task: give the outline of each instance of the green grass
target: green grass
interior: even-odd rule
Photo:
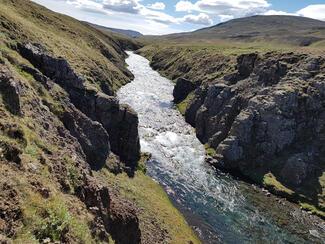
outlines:
[[[181,114],[184,116],[187,109],[188,104],[189,104],[194,97],[194,95],[195,97],[194,92],[191,92],[184,100],[176,105]]]
[[[216,156],[217,153],[216,152],[214,148],[211,148],[209,144],[205,144],[204,147],[205,145],[205,150],[207,155],[212,157]]]
[[[15,44],[16,42],[27,41],[43,44],[48,50],[56,56],[63,56],[77,72],[85,77],[87,84],[99,88],[101,82],[105,83],[115,90],[116,90],[131,79],[127,71],[124,61],[124,56],[119,43],[135,42],[133,40],[117,36],[104,33],[74,19],[70,17],[53,12],[30,1],[20,0],[3,0],[0,4],[0,29],[2,36],[0,46],[5,46],[2,44]],[[103,53],[109,54],[109,57],[105,57]]]
[[[325,219],[325,212],[320,210],[313,205],[312,205],[308,203],[307,203],[302,202],[298,204],[302,207],[301,208],[307,211],[324,219]]]
[[[285,186],[280,182],[277,180],[275,176],[271,173],[267,173],[266,175],[265,173],[263,180],[263,184],[266,188],[271,189],[272,189],[277,192],[287,194],[285,195],[289,195],[289,196],[294,194],[294,191],[293,191]]]
[[[276,194],[287,198],[299,204],[301,207],[303,209],[324,219],[325,219],[324,202],[324,189],[325,189],[324,185],[325,173],[319,178],[320,185],[321,185],[322,191],[318,196],[314,196],[310,193],[314,191],[314,185],[310,186],[306,184],[299,189],[291,189],[284,185],[279,181],[276,178],[272,173],[266,173],[263,178],[263,186],[270,190],[272,192]]]
[[[150,155],[146,153],[142,153],[141,156],[140,160],[138,162],[137,166],[137,170],[142,172],[144,174],[148,173],[147,172],[146,162],[150,159],[151,156]]]
[[[24,226],[19,232],[15,241],[17,243],[24,241],[26,243],[31,243],[28,241],[33,241],[38,242],[49,238],[52,241],[60,241],[65,232],[69,231],[69,235],[71,235],[81,243],[95,243],[89,229],[87,217],[83,216],[73,215],[69,210],[64,198],[60,193],[48,199],[44,199],[38,194],[29,192],[23,206]]]
[[[183,217],[170,201],[167,195],[159,184],[154,181],[148,176],[139,171],[136,172],[135,177],[130,178],[125,174],[114,175],[106,170],[98,173],[103,180],[108,181],[109,185],[115,187],[120,190],[121,195],[135,203],[142,210],[139,217],[141,230],[150,234],[151,228],[153,228],[152,221],[157,222],[161,228],[167,230],[170,238],[169,243],[188,243],[191,241],[194,243],[200,243],[196,236]]]

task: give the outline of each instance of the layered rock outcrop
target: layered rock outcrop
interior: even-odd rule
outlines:
[[[173,91],[174,102],[177,103],[178,103],[184,100],[190,92],[194,91],[197,85],[192,83],[191,81],[183,78],[179,78],[176,82],[176,84]]]
[[[89,178],[85,180],[86,184],[81,186],[77,189],[77,195],[84,201],[87,206],[98,218],[96,224],[98,225],[102,224],[106,229],[110,233],[111,233],[114,239],[117,243],[126,244],[135,244],[141,242],[141,233],[139,227],[139,222],[138,218],[136,214],[135,208],[130,202],[124,201],[119,200],[118,197],[114,196],[107,187],[100,185],[92,179]]]
[[[152,66],[172,78],[176,79],[176,85],[174,90],[175,102],[186,103],[185,120],[196,128],[196,133],[201,142],[214,149],[213,159],[209,159],[215,166],[235,173],[239,173],[260,184],[273,184],[272,188],[277,193],[285,191],[284,195],[296,200],[309,202],[319,209],[325,209],[323,194],[316,193],[325,189],[321,182],[322,176],[325,169],[325,149],[324,145],[325,131],[325,98],[324,94],[325,78],[325,59],[316,55],[272,52],[266,53],[252,53],[235,56],[224,56],[224,64],[216,63],[209,63],[215,58],[207,54],[207,58],[196,59],[195,54],[186,53],[187,61],[182,60],[183,50],[173,54],[173,59],[168,59],[169,51],[161,50],[151,57]],[[185,63],[190,63],[192,59],[196,73],[189,71],[181,73],[168,73],[181,67]],[[180,91],[182,77],[186,78],[188,84],[196,84],[194,91],[185,87]],[[270,182],[263,180],[270,175],[274,175]],[[274,189],[280,185],[282,189]],[[216,71],[212,70],[216,66]]]
[[[21,83],[17,80],[14,79],[7,68],[6,68],[2,64],[0,71],[0,91],[5,104],[9,111],[13,113],[13,114],[20,115],[21,113],[21,106],[20,95],[22,92],[22,87]]]
[[[216,149],[218,156],[217,164],[223,168],[244,172],[261,167],[266,171],[272,171],[276,163],[281,169],[279,175],[287,184],[297,186],[303,183],[304,179],[315,174],[315,170],[323,167],[322,160],[325,150],[323,143],[325,102],[324,91],[325,82],[323,74],[324,60],[320,58],[311,58],[306,55],[282,54],[275,54],[269,53],[263,57],[256,54],[240,55],[237,60],[237,68],[235,72],[224,77],[226,78],[217,80],[212,84],[205,84],[196,89],[194,99],[189,103],[185,116],[187,121],[196,127],[197,135],[200,140]]]
[[[140,148],[138,132],[138,118],[136,113],[127,105],[120,105],[118,101],[115,97],[107,95],[87,86],[84,79],[76,74],[67,61],[62,58],[56,58],[49,54],[42,45],[27,43],[18,45],[18,49],[22,56],[27,59],[47,77],[56,82],[66,90],[72,102],[78,109],[92,120],[97,121],[101,124],[97,127],[103,126],[108,133],[110,138],[109,140],[112,151],[116,154],[129,166],[134,168],[140,157]],[[81,145],[84,145],[87,158],[92,160],[94,159],[99,160],[98,163],[89,161],[91,165],[101,165],[105,164],[105,155],[108,155],[109,146],[103,146],[100,144],[108,145],[108,138],[100,142],[94,151],[94,144],[89,148],[81,137]],[[75,116],[69,112],[64,114],[63,119],[66,125],[73,131],[75,130],[74,121],[67,122]],[[46,78],[42,77],[36,72],[31,73],[41,80],[46,83]],[[114,94],[110,90],[109,95]],[[95,158],[93,153],[98,154]],[[102,151],[102,147],[106,148]],[[93,127],[92,125],[87,127]]]
[[[11,238],[15,239],[29,213],[28,210],[32,209],[33,216],[42,215],[42,228],[34,226],[35,230],[31,233],[40,241],[54,241],[59,239],[61,243],[72,243],[79,242],[71,237],[71,230],[72,226],[70,217],[65,215],[64,206],[66,199],[62,200],[59,207],[47,206],[47,202],[54,204],[61,191],[69,195],[69,200],[80,207],[73,206],[74,210],[95,217],[88,222],[91,227],[93,238],[106,242],[110,236],[118,243],[140,243],[141,239],[137,207],[120,196],[108,186],[101,183],[93,175],[91,169],[101,169],[105,164],[110,153],[110,145],[109,136],[103,125],[97,121],[92,120],[74,106],[59,86],[53,83],[50,87],[46,86],[52,82],[32,67],[25,67],[32,75],[40,78],[35,80],[38,91],[44,86],[50,94],[63,108],[62,114],[57,115],[50,111],[51,104],[45,103],[45,98],[40,99],[43,92],[37,93],[26,80],[19,80],[10,63],[0,64],[0,90],[2,99],[0,103],[0,162],[1,166],[0,189],[0,242],[11,243]],[[88,210],[81,210],[82,203],[86,206]],[[56,213],[58,207],[62,213]],[[46,167],[46,174],[41,170]],[[21,186],[17,186],[17,182],[21,182]],[[114,104],[119,104],[116,100]]]
[[[109,137],[106,131],[100,123],[93,121],[86,116],[78,110],[72,106],[64,112],[62,116],[62,120],[66,128],[70,131],[71,135],[77,138],[87,158],[87,161],[93,169],[101,169],[105,164],[107,159],[110,152],[110,146]]]

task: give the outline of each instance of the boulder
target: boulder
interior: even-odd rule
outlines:
[[[116,137],[116,142],[118,146],[120,158],[124,161],[128,163],[133,169],[137,164],[137,162],[140,158],[140,144],[138,132],[138,116],[136,112],[128,105],[122,104],[120,107],[118,128],[120,136]]]
[[[21,161],[20,155],[22,154],[22,150],[17,147],[17,146],[9,144],[4,141],[0,141],[0,160],[6,160],[10,162],[17,163],[15,164],[20,165]]]
[[[244,79],[248,77],[252,72],[254,68],[256,60],[257,60],[258,56],[258,54],[256,53],[252,53],[248,54],[243,54],[237,57],[237,67],[238,73],[241,79]]]
[[[112,195],[112,200],[110,206],[110,214],[108,223],[110,224],[110,232],[112,236],[116,243],[127,244],[136,244],[141,243],[141,231],[139,227],[139,220],[137,216],[137,212],[136,209],[131,202],[122,199],[116,196]]]
[[[237,59],[236,71],[232,73],[224,75],[224,80],[228,82],[230,84],[236,84],[238,81],[243,80],[249,77],[252,73],[258,60],[258,54],[256,53],[252,53],[248,54],[243,54],[238,56]]]
[[[186,110],[185,115],[186,122],[190,124],[194,127],[196,127],[196,119],[197,113],[200,108],[204,102],[204,100],[206,96],[207,91],[207,87],[202,85],[198,88],[195,91],[194,97],[189,103]]]
[[[263,64],[258,67],[254,71],[258,77],[258,81],[264,85],[270,85],[278,83],[282,77],[286,74],[287,70],[287,65],[284,63],[279,61],[273,60],[266,62],[266,64]]]

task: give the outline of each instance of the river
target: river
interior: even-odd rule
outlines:
[[[268,196],[258,188],[238,180],[229,175],[216,170],[205,162],[205,154],[204,147],[196,137],[194,129],[187,124],[172,102],[173,83],[151,68],[148,60],[129,51],[129,56],[126,60],[129,69],[135,76],[134,80],[120,89],[118,95],[120,102],[128,104],[134,108],[139,116],[139,127],[141,150],[152,154],[152,159],[147,163],[148,174],[162,185],[175,205],[184,215],[189,223],[204,243],[324,243],[324,227],[323,222],[299,210],[297,206],[272,196]]]

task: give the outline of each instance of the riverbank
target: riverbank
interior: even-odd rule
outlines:
[[[147,176],[138,171],[145,170],[139,163],[140,153],[137,114],[129,106],[120,104],[115,94],[118,89],[132,80],[133,75],[126,69],[124,48],[137,48],[141,46],[137,41],[117,34],[101,32],[85,23],[64,15],[53,12],[31,1],[19,0],[2,0],[0,4],[0,243],[135,243],[200,243],[180,213],[175,209],[160,186]]]
[[[321,72],[322,62],[315,50],[307,49],[296,50],[292,47],[280,48],[264,47],[260,45],[258,49],[242,44],[235,48],[212,46],[192,46],[179,44],[174,47],[170,47],[165,43],[161,45],[149,45],[137,51],[151,60],[152,67],[176,82],[178,87],[186,88],[185,95],[177,94],[181,98],[176,106],[185,117],[186,121],[195,127],[197,136],[207,147],[210,154],[215,158],[209,161],[217,167],[230,172],[239,173],[276,194],[285,197],[289,200],[300,204],[301,207],[312,213],[324,218],[325,189],[324,158],[323,140],[321,126],[318,133],[313,132],[317,125],[310,126],[311,121],[318,121],[318,125],[322,124],[322,117],[312,117],[313,109],[321,111],[322,91],[313,88],[316,83],[321,86]],[[246,136],[253,135],[248,131],[255,126],[259,130],[252,133],[259,136],[248,142],[244,142]],[[319,62],[319,66],[313,66],[315,71],[309,70],[309,62]],[[310,106],[310,101],[314,101],[314,105],[319,104],[318,108]],[[304,88],[313,90],[312,94],[304,92]],[[297,160],[303,162],[301,166],[295,164]],[[292,96],[291,103],[284,99]],[[273,125],[267,126],[268,121],[274,121]],[[232,159],[224,155],[234,155]],[[307,141],[308,149],[303,146]],[[287,110],[293,113],[285,115]],[[232,141],[236,137],[240,141]],[[285,132],[287,136],[281,137]]]
[[[130,177],[124,173],[115,175],[104,169],[100,172],[95,173],[96,177],[107,183],[115,191],[124,198],[135,204],[137,211],[137,215],[139,219],[139,227],[141,231],[141,243],[147,244],[158,243],[169,243],[173,244],[186,243],[200,244],[201,242],[196,236],[194,232],[185,220],[182,214],[174,207],[169,198],[159,183],[155,181],[141,171],[137,171],[133,177]]]

